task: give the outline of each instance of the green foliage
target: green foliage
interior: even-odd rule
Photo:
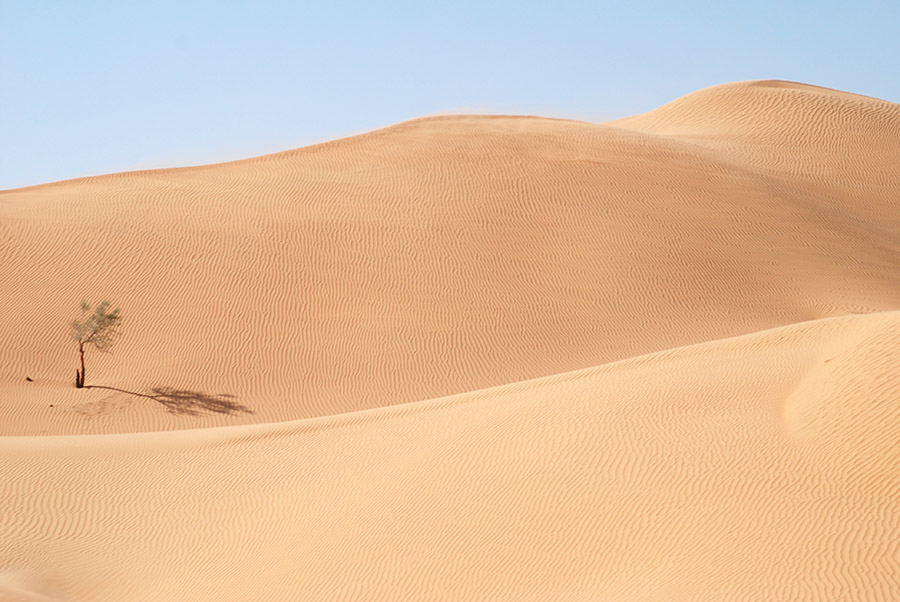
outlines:
[[[84,353],[86,345],[92,345],[100,351],[108,351],[119,332],[118,328],[121,320],[120,308],[110,309],[110,304],[107,300],[99,304],[92,312],[91,307],[85,300],[81,302],[81,320],[74,320],[71,324],[71,335],[78,345],[81,367],[76,373],[76,388],[84,388],[85,378],[85,368]]]
[[[82,301],[81,306],[82,315],[80,320],[74,320],[71,324],[71,334],[74,340],[82,345],[90,344],[102,351],[107,351],[118,334],[118,329],[121,319],[120,308],[110,309],[110,302],[106,301],[99,304],[92,313],[90,305],[86,301]]]

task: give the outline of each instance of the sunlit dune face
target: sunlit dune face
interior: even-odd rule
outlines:
[[[415,120],[357,137],[249,160],[202,167],[117,174],[0,192],[0,312],[9,319],[0,355],[0,600],[900,600],[898,555],[900,396],[897,343],[900,338],[900,106],[878,100],[791,82],[739,82],[702,90],[648,113],[605,124],[511,116],[446,116]],[[68,325],[82,319],[81,299],[121,309],[114,341],[81,354]]]

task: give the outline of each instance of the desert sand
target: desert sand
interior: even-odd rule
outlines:
[[[0,311],[6,320],[0,355],[0,600],[394,600],[537,601],[900,600],[900,104],[792,82],[756,81],[720,85],[687,95],[651,112],[604,124],[519,116],[444,116],[423,118],[334,142],[232,163],[98,176],[0,192]],[[74,388],[77,352],[67,330],[81,300],[111,300],[125,315],[121,336],[109,354],[87,351],[87,389]]]

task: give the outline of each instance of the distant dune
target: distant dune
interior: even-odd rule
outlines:
[[[0,353],[0,600],[710,600],[900,600],[900,104],[802,84],[759,80],[703,89],[645,114],[603,124],[514,116],[445,116],[414,120],[352,138],[248,160],[201,167],[123,173],[0,192],[0,311],[7,321]],[[66,331],[82,300],[111,299],[124,313],[123,335],[110,354],[88,352],[87,382],[96,388],[75,390],[76,350]]]

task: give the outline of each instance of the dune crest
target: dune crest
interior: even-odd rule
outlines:
[[[720,156],[732,157],[739,165],[757,168],[774,180],[773,184],[797,189],[800,183],[809,192],[828,203],[830,193],[839,192],[849,199],[858,198],[896,204],[896,191],[900,186],[896,150],[900,144],[900,104],[810,85],[779,81],[754,81],[715,86],[685,96],[647,113],[613,122],[617,126],[680,140],[693,145],[706,147]],[[863,202],[860,208],[863,218],[877,219],[880,215]],[[889,220],[885,227],[898,228],[896,209],[880,217]],[[856,208],[850,203],[842,203],[834,209],[855,213]]]
[[[12,325],[0,343],[0,600],[748,600],[900,600],[900,404],[900,105],[789,81],[730,83],[695,92],[650,112],[606,124],[512,116],[443,116],[414,120],[351,138],[252,159],[208,166],[114,174],[0,192],[0,311]],[[75,390],[76,351],[66,329],[82,298],[123,308],[123,333],[110,354],[87,353],[87,389]]]

